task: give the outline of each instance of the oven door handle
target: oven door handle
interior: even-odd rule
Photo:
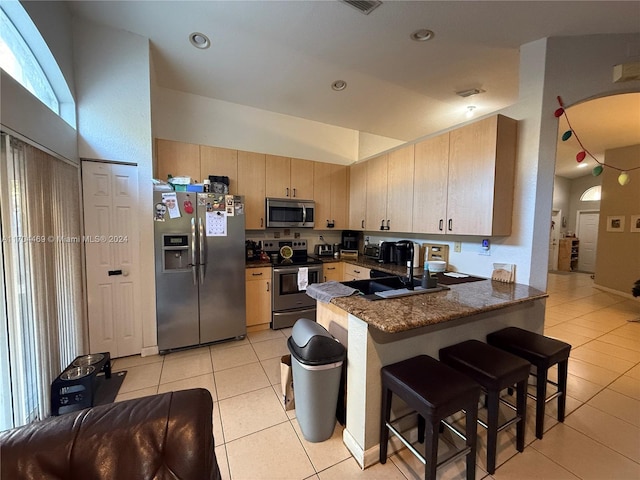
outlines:
[[[297,273],[300,267],[306,267],[310,273],[313,272],[322,272],[322,265],[317,266],[297,265],[299,266],[283,267],[273,267],[273,274],[282,274]]]

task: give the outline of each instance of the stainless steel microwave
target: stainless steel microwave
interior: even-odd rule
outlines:
[[[266,198],[266,226],[269,228],[314,228],[315,206],[315,202],[311,200],[283,199],[276,198]]]

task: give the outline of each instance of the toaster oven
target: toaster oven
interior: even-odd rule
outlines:
[[[376,261],[380,261],[380,249],[379,245],[365,245],[363,255],[368,258]]]

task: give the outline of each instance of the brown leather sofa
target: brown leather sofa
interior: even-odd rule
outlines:
[[[91,480],[197,480],[220,480],[220,473],[215,455],[212,425],[213,404],[210,393],[202,388],[157,395],[95,407],[45,420],[0,433],[0,478],[10,480],[84,479]]]

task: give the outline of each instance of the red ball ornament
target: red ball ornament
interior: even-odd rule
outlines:
[[[559,108],[555,110],[554,115],[557,118],[563,115],[564,114],[564,110],[563,108]]]
[[[585,159],[586,155],[586,152],[584,151],[580,151],[576,156],[576,160],[579,164],[581,162]]]

